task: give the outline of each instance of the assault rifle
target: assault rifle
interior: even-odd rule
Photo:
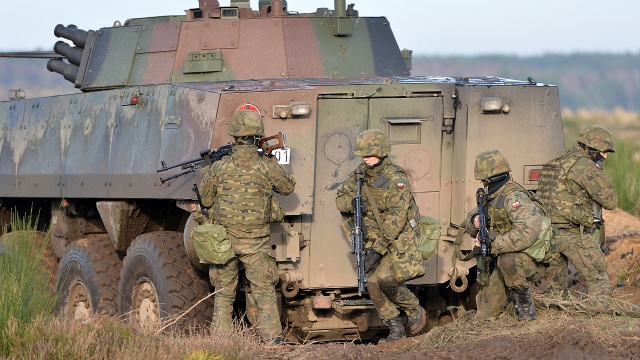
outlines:
[[[365,263],[364,259],[365,255],[364,244],[363,221],[362,216],[362,185],[364,181],[364,175],[362,171],[356,169],[355,174],[356,185],[354,203],[354,220],[355,224],[351,236],[351,253],[356,255],[357,273],[358,279],[358,295],[362,296],[362,292],[364,292],[367,281],[365,271]]]
[[[480,188],[477,190],[476,197],[477,205],[479,213],[479,221],[480,223],[478,239],[479,239],[481,246],[481,255],[484,256],[490,255],[490,245],[491,241],[489,236],[487,220],[486,213],[486,194],[484,188]]]
[[[477,208],[479,213],[478,215],[480,226],[479,225],[478,239],[480,243],[480,254],[477,255],[477,280],[483,285],[487,284],[491,270],[490,257],[490,249],[491,241],[488,230],[488,225],[486,209],[486,193],[484,188],[478,188],[476,195]]]
[[[228,155],[232,154],[234,143],[230,142],[216,149],[205,149],[199,152],[199,157],[181,162],[173,165],[167,166],[164,160],[161,161],[161,168],[156,171],[158,173],[177,168],[185,170],[177,174],[159,179],[163,184],[168,181],[197,171],[197,167],[208,166]],[[272,153],[275,149],[288,149],[286,138],[286,134],[283,130],[278,133],[271,136],[261,138],[257,144],[259,153],[263,153],[269,156],[273,156]],[[268,145],[270,140],[278,140],[278,144]]]

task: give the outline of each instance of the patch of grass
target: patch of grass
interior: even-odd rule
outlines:
[[[206,360],[229,359],[261,359],[273,357],[261,344],[260,339],[249,330],[238,326],[228,331],[215,331],[210,334],[205,329],[195,330],[188,333],[178,332],[159,335],[151,331],[135,331],[119,318],[106,316],[95,316],[84,322],[65,319],[40,317],[21,330],[11,326],[8,335],[16,340],[13,345],[11,357],[19,359],[35,358],[46,359],[116,359],[139,360],[160,359]]]
[[[2,236],[0,244],[0,355],[9,355],[18,342],[37,338],[38,334],[31,334],[24,331],[37,317],[52,315],[56,300],[53,290],[50,273],[45,269],[44,257],[48,236],[36,231],[33,224],[37,224],[37,218],[30,215],[21,217],[12,212],[11,226],[12,232]]]
[[[616,152],[608,156],[605,162],[605,171],[612,180],[618,195],[618,206],[622,209],[628,212],[636,215],[640,215],[637,211],[640,203],[640,147],[629,141],[618,141],[616,144]]]
[[[623,272],[619,274],[617,278],[618,283],[623,283],[628,281],[629,279],[630,274],[627,272]]]

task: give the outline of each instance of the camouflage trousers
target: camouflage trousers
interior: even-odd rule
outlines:
[[[477,312],[478,316],[482,318],[497,317],[504,309],[504,305],[507,301],[509,289],[517,290],[529,288],[528,281],[534,279],[538,274],[538,268],[536,264],[527,254],[520,252],[514,253],[507,253],[499,255],[497,259],[497,265],[491,275],[487,284],[480,291],[476,296]]]
[[[373,273],[367,279],[367,288],[379,316],[384,322],[400,316],[400,308],[406,315],[410,317],[417,315],[419,310],[419,300],[408,288],[404,283],[398,282],[395,276],[393,267],[391,254],[387,253],[382,259],[380,263]]]
[[[573,228],[571,229],[559,229],[557,244],[557,254],[551,258],[545,272],[545,276],[550,290],[563,290],[567,288],[567,279],[568,265],[567,260],[569,260],[584,277],[587,281],[589,295],[608,295],[610,290],[610,284],[603,253],[593,236],[589,233],[580,234],[579,228]]]
[[[245,276],[250,286],[252,296],[258,309],[257,321],[252,325],[256,326],[259,336],[265,340],[269,340],[280,335],[282,331],[275,289],[278,279],[275,259],[264,252],[256,252],[258,253],[236,256],[223,265],[211,265],[209,272],[210,280],[216,290],[212,324],[212,328],[229,329],[233,324],[232,318],[233,314],[233,303],[235,299],[239,278],[239,262],[243,263],[245,270]]]

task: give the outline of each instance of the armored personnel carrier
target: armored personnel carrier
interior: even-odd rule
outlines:
[[[186,311],[173,326],[210,322],[212,300],[206,265],[200,264],[189,236],[199,204],[191,188],[198,180],[199,169],[186,169],[181,177],[179,168],[160,172],[166,164],[176,164],[197,156],[204,149],[215,149],[231,140],[225,133],[233,111],[242,106],[253,108],[262,115],[267,135],[285,131],[289,149],[278,151],[279,161],[296,177],[297,185],[293,195],[278,198],[288,215],[283,223],[272,224],[271,233],[280,276],[278,287],[282,320],[290,328],[289,341],[319,340],[374,339],[388,330],[378,317],[366,292],[358,296],[356,269],[334,200],[337,188],[361,160],[353,154],[354,140],[361,131],[373,128],[386,132],[392,144],[391,158],[407,170],[412,191],[422,214],[436,219],[440,234],[433,257],[424,262],[426,275],[409,283],[428,312],[429,328],[457,317],[457,310],[474,308],[475,261],[457,261],[455,253],[472,249],[473,241],[467,235],[456,245],[456,237],[466,212],[475,206],[475,192],[479,185],[473,178],[474,157],[481,151],[497,148],[508,157],[516,181],[535,191],[542,164],[564,152],[558,87],[534,82],[482,77],[411,77],[411,51],[400,50],[386,17],[360,17],[354,6],[336,0],[334,9],[320,8],[308,15],[290,11],[285,1],[260,1],[257,11],[246,1],[231,1],[231,6],[222,6],[215,0],[200,0],[196,8],[186,10],[184,15],[131,19],[111,27],[86,31],[71,25],[58,25],[53,32],[63,39],[53,46],[57,55],[46,65],[82,91],[76,94],[29,99],[19,96],[0,104],[0,222],[8,225],[11,212],[39,211],[42,228],[50,228],[50,242],[57,264],[58,312],[63,316],[80,319],[98,313],[126,316],[136,326],[148,326]],[[256,310],[249,293],[239,292],[238,307],[250,316]]]

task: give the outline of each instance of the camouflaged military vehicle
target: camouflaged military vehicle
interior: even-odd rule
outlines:
[[[558,87],[533,82],[481,77],[410,77],[411,51],[400,50],[386,17],[360,17],[354,6],[336,0],[334,9],[320,8],[309,14],[293,12],[282,0],[260,1],[256,11],[245,0],[222,6],[215,0],[200,0],[197,8],[186,10],[184,15],[131,19],[107,28],[85,31],[72,25],[55,27],[55,35],[64,39],[55,44],[56,57],[47,65],[82,91],[76,94],[30,99],[18,96],[0,104],[0,221],[7,225],[12,211],[38,210],[44,227],[51,227],[50,243],[57,262],[58,311],[64,316],[81,319],[95,313],[126,314],[137,327],[152,324],[187,311],[176,324],[209,323],[212,309],[211,291],[206,265],[200,264],[191,242],[192,216],[199,206],[191,187],[198,182],[199,169],[159,169],[194,158],[204,149],[216,149],[230,141],[226,129],[235,109],[245,106],[261,113],[267,135],[285,131],[289,148],[275,150],[280,162],[292,172],[298,182],[294,194],[279,199],[287,214],[284,222],[271,225],[280,278],[278,289],[283,323],[289,328],[288,341],[318,340],[375,339],[388,330],[377,316],[366,292],[358,296],[355,260],[334,201],[337,188],[362,159],[353,155],[355,137],[363,130],[374,128],[387,133],[392,145],[391,158],[407,170],[412,191],[423,214],[438,220],[440,233],[434,255],[424,263],[426,275],[409,283],[428,312],[429,328],[457,317],[456,308],[474,308],[475,261],[456,261],[456,249],[471,250],[473,241],[466,235],[460,245],[454,242],[466,212],[475,206],[474,158],[481,150],[498,149],[508,157],[516,181],[535,190],[542,164],[564,152]],[[257,309],[241,290],[238,297],[238,313],[251,315]],[[166,180],[184,171],[185,175]]]

